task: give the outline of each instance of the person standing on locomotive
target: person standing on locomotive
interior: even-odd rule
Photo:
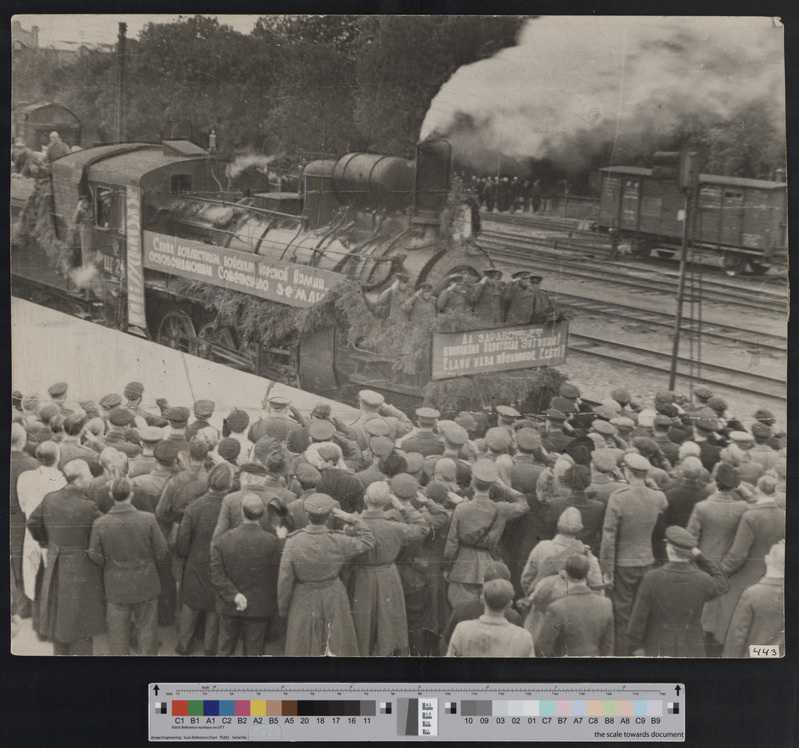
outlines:
[[[436,314],[436,300],[432,293],[433,289],[433,284],[429,282],[420,283],[419,289],[402,304],[402,308],[412,327],[420,327],[427,328],[432,322]]]
[[[473,285],[469,298],[473,305],[473,311],[476,316],[491,324],[501,324],[503,316],[503,293],[506,285],[501,279],[503,274],[501,270],[491,268],[485,271],[483,278],[477,283]]]
[[[470,290],[466,283],[464,274],[460,273],[454,273],[445,280],[448,284],[440,293],[437,298],[437,311],[441,313],[452,311],[459,312],[467,312],[471,310]]]
[[[403,308],[405,303],[409,301],[413,294],[411,290],[408,286],[408,278],[407,274],[401,272],[395,274],[391,285],[380,294],[377,299],[378,312],[384,312],[380,316],[385,315],[385,309],[388,308],[387,318],[391,323],[404,325],[408,323],[408,318]]]
[[[506,287],[503,293],[503,299],[508,306],[505,318],[507,324],[539,324],[547,321],[553,313],[553,307],[546,293],[540,290],[541,276],[532,275],[529,271],[518,271],[512,275],[513,280]]]

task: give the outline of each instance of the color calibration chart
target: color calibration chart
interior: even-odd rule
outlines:
[[[151,741],[405,741],[515,741],[538,742],[577,741],[600,742],[683,742],[685,738],[685,693],[683,684],[367,684],[194,684],[154,683],[149,686],[149,736]]]

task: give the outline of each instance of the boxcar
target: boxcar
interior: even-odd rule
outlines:
[[[786,183],[702,174],[690,210],[689,238],[695,246],[720,252],[723,268],[732,275],[743,271],[748,264],[754,274],[764,273],[770,266],[783,263],[787,257],[787,188]],[[660,256],[673,256],[681,241],[683,228],[680,212],[684,207],[684,196],[675,182],[659,178],[651,169],[620,166],[600,169],[601,187],[598,225],[600,229],[616,229],[622,241],[630,241],[634,256],[646,258],[655,248]]]

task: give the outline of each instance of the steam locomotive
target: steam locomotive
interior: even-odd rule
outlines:
[[[42,180],[33,199],[40,212],[46,208],[51,215],[27,217],[39,226],[51,220],[53,240],[18,242],[12,251],[12,287],[15,294],[45,304],[53,305],[175,348],[331,396],[346,384],[360,384],[358,372],[364,373],[363,352],[335,340],[335,328],[303,340],[289,334],[284,342],[267,346],[242,334],[236,318],[222,319],[207,306],[208,294],[234,292],[303,310],[322,300],[328,292],[347,279],[360,285],[368,300],[387,287],[396,273],[404,273],[413,287],[425,281],[438,285],[456,270],[479,278],[492,261],[474,240],[479,229],[479,208],[449,194],[451,148],[445,140],[430,140],[417,145],[415,159],[354,152],[340,158],[309,162],[302,175],[302,193],[226,194],[219,178],[223,164],[188,140],[94,146],[53,161],[49,183]],[[369,375],[359,377],[374,388],[397,394],[396,377],[373,360]]]

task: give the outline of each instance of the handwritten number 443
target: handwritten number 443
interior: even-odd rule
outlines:
[[[774,646],[750,645],[749,648],[749,656],[752,658],[758,658],[779,657],[780,655],[779,648]]]

